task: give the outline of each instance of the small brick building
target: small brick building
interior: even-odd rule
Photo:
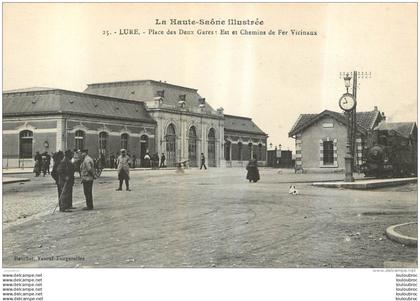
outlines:
[[[344,167],[344,158],[346,153],[347,141],[347,119],[343,114],[327,110],[317,114],[301,114],[289,132],[289,137],[295,138],[296,154],[295,168],[297,172],[334,172],[343,171]],[[366,142],[366,136],[369,130],[372,130],[385,118],[376,107],[373,111],[361,112],[356,112],[356,127],[355,162],[356,167],[362,165],[364,159],[362,153],[363,148]]]

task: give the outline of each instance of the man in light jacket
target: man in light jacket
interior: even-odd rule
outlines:
[[[95,176],[94,160],[88,155],[88,151],[89,150],[85,149],[83,150],[82,151],[82,162],[80,166],[80,170],[83,187],[85,197],[86,201],[86,206],[83,210],[93,210],[93,196],[92,192],[93,188],[93,183]]]
[[[126,151],[125,149],[121,149],[121,155],[118,157],[117,162],[118,175],[119,183],[119,187],[116,191],[121,191],[122,189],[122,185],[123,181],[125,181],[126,189],[127,191],[131,191],[129,187],[129,168],[131,161],[129,157],[127,156]]]

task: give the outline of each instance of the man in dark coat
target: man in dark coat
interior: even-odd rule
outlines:
[[[59,164],[63,159],[64,157],[64,153],[61,151],[59,151],[54,154],[53,155],[53,162],[54,160],[53,167],[51,173],[51,175],[55,181],[56,185],[57,185],[58,195],[58,199],[60,199],[61,193],[61,188],[59,184],[58,168]]]
[[[74,167],[71,161],[74,153],[70,150],[65,151],[64,159],[59,163],[57,171],[59,178],[59,183],[61,191],[59,202],[60,212],[71,212],[72,206],[72,197],[74,181]]]
[[[203,153],[202,152],[200,158],[201,156],[201,162],[200,169],[202,169],[203,165],[206,170],[207,168],[205,164],[205,157]]]

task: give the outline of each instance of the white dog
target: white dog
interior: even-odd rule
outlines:
[[[289,194],[295,195],[299,194],[299,192],[293,184],[292,186],[290,186],[289,190]]]

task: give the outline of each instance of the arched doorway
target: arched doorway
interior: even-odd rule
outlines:
[[[33,132],[28,130],[23,130],[25,131],[20,132],[20,136],[19,143],[20,141],[19,148],[19,157],[23,159],[28,158],[32,158],[33,152]]]
[[[209,131],[208,136],[208,166],[213,167],[217,166],[216,165],[216,146],[215,131],[212,127]]]
[[[168,166],[174,166],[176,161],[176,139],[175,128],[173,124],[171,124],[167,126],[165,138],[166,142],[166,155],[165,153],[166,161]]]
[[[140,138],[140,167],[144,167],[146,166],[144,158],[148,150],[148,136],[146,135],[142,135]]]
[[[192,126],[189,131],[188,140],[188,155],[189,165],[193,167],[197,167],[197,141],[196,128],[193,126]]]
[[[226,161],[230,161],[231,159],[230,154],[231,156],[231,142],[226,140],[225,143],[225,147],[224,151],[225,149],[224,157]]]

